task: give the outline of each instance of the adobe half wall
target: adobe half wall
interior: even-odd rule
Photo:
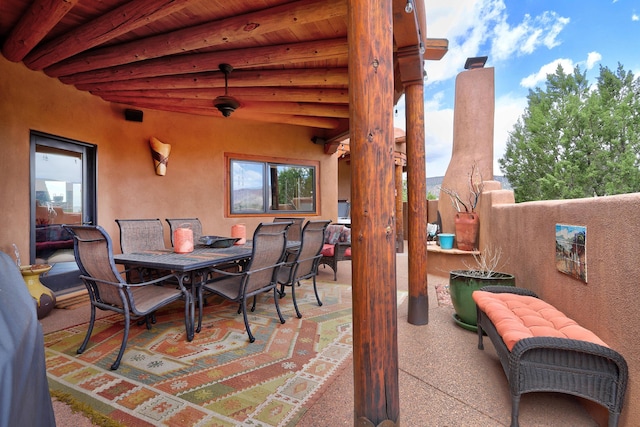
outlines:
[[[640,296],[638,280],[640,269],[638,258],[640,251],[640,224],[637,220],[637,214],[640,209],[640,193],[585,199],[515,203],[509,202],[511,191],[497,190],[483,193],[482,224],[484,244],[502,248],[504,265],[501,270],[516,275],[516,285],[531,290],[585,327],[593,331],[609,345],[624,356],[629,366],[629,383],[621,421],[622,426],[636,425],[640,417]],[[587,284],[561,272],[556,267],[555,250],[555,224],[586,226],[586,248]],[[602,425],[606,425],[606,412],[598,404],[587,405]]]
[[[30,215],[29,152],[31,130],[96,145],[98,156],[98,223],[108,230],[119,252],[119,234],[115,218],[147,218],[200,217],[206,234],[229,235],[232,224],[245,223],[250,234],[261,221],[272,221],[272,217],[226,218],[224,190],[225,175],[224,152],[250,154],[276,159],[319,161],[319,218],[335,219],[337,215],[337,157],[324,154],[322,146],[311,143],[312,129],[296,126],[258,123],[224,118],[210,117],[145,110],[143,123],[125,121],[123,113],[125,106],[108,103],[56,80],[0,57],[0,171],[0,197],[4,224],[0,229],[0,250],[13,255],[12,242],[20,248],[24,264],[28,261]],[[151,135],[172,146],[166,176],[156,176],[148,142]],[[166,245],[170,243],[168,229],[165,223]]]

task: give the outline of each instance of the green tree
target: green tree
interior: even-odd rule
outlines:
[[[510,133],[505,154],[499,161],[502,171],[514,189],[516,201],[565,199],[609,195],[640,191],[640,81],[620,65],[615,72],[601,66],[597,84],[591,88],[584,72],[577,67],[573,70],[573,74],[566,74],[560,65],[555,73],[547,76],[546,91],[539,88],[529,91],[527,108]]]

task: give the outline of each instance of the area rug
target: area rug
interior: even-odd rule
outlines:
[[[52,392],[70,396],[93,410],[127,426],[293,426],[321,393],[352,353],[351,308],[351,290],[349,286],[326,283],[318,284],[323,305],[318,307],[311,284],[304,284],[295,291],[303,319],[296,318],[290,294],[279,300],[286,323],[280,325],[270,293],[259,296],[256,310],[248,318],[257,341],[249,344],[241,314],[236,313],[239,306],[211,296],[205,309],[202,331],[189,343],[185,338],[183,306],[176,304],[157,312],[157,323],[149,330],[132,322],[127,348],[118,371],[109,370],[122,341],[123,317],[116,314],[97,320],[90,343],[82,355],[75,354],[87,331],[87,323],[45,335],[47,372]]]

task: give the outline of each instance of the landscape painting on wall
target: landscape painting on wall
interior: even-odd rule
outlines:
[[[587,283],[586,239],[586,227],[560,224],[556,224],[556,265],[558,270],[586,283]]]

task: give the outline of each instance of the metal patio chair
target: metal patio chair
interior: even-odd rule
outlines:
[[[120,240],[121,252],[125,254],[139,252],[149,250],[160,250],[165,249],[164,235],[164,231],[162,223],[160,219],[115,219],[120,229]],[[127,281],[132,282],[143,281],[170,273],[167,271],[163,271],[132,269],[127,269]]]
[[[146,319],[146,327],[150,329],[149,316],[158,309],[182,298],[185,303],[185,329],[187,325],[188,307],[190,301],[190,294],[185,287],[173,280],[170,285],[162,286],[162,282],[175,277],[170,274],[146,282],[134,283],[127,282],[116,268],[113,257],[113,247],[111,239],[105,230],[99,226],[78,226],[64,225],[74,238],[74,255],[81,273],[80,277],[87,288],[91,304],[91,316],[86,336],[77,353],[82,354],[87,346],[91,336],[95,322],[96,308],[113,311],[124,315],[124,334],[118,355],[111,367],[112,370],[117,370],[125,350],[129,332],[131,315]]]
[[[256,229],[253,235],[253,245],[251,257],[241,272],[232,272],[212,268],[211,271],[220,275],[215,281],[201,285],[198,293],[199,307],[198,330],[200,330],[202,319],[202,308],[204,292],[213,293],[231,301],[241,303],[237,313],[242,312],[245,326],[250,342],[254,342],[255,338],[251,331],[248,320],[246,302],[248,298],[254,297],[251,311],[255,311],[256,296],[261,293],[273,290],[275,306],[281,323],[285,323],[280,310],[278,301],[277,278],[279,268],[284,264],[283,260],[286,254],[287,231],[292,222],[276,222],[274,223],[261,223]]]
[[[179,228],[188,225],[193,233],[193,240],[194,244],[198,243],[202,234],[202,226],[201,221],[197,218],[167,218],[166,220],[170,227],[170,233],[171,245],[174,246],[174,231]]]
[[[281,267],[278,273],[278,282],[281,287],[279,294],[281,298],[285,296],[285,286],[291,286],[292,297],[296,313],[298,318],[302,317],[297,304],[295,293],[296,284],[300,285],[300,281],[306,279],[313,279],[314,292],[319,306],[323,306],[317,291],[316,277],[319,263],[324,242],[324,237],[325,229],[331,221],[325,220],[318,221],[308,221],[302,230],[301,241],[301,245],[293,260]]]
[[[305,220],[305,217],[290,217],[292,218],[284,217],[274,217],[273,222],[290,222],[292,223],[287,233],[287,241],[300,241],[301,239],[302,226]]]
[[[148,250],[152,250],[165,249],[164,236],[164,231],[162,223],[159,219],[115,219],[120,229],[120,241],[121,251],[125,254]]]

